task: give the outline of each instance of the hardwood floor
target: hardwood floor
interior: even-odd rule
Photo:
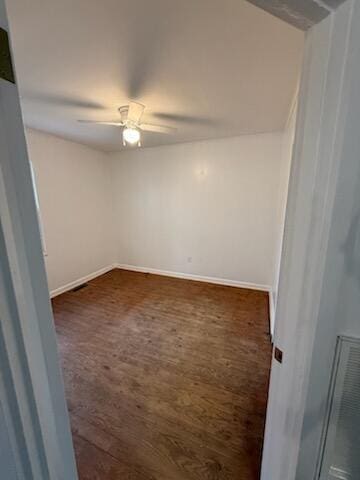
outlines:
[[[52,300],[80,480],[229,480],[258,480],[264,425],[271,351],[268,329],[268,299],[266,293],[120,270],[114,270],[88,283],[86,288],[64,294]]]

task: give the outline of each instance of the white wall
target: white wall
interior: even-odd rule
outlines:
[[[54,290],[110,265],[114,262],[110,179],[109,159],[105,153],[34,130],[27,130],[26,134],[30,159],[34,168],[39,199],[47,254],[46,265],[50,292]]]
[[[273,286],[276,268],[276,257],[282,227],[279,213],[279,199],[284,200],[284,193],[278,190],[284,187],[283,177],[282,134],[274,133],[143,149],[126,150],[112,155],[113,181],[116,202],[118,261],[123,264],[232,280],[264,286]]]
[[[50,291],[54,291],[115,263],[153,269],[228,280],[276,290],[280,248],[283,226],[283,211],[286,198],[289,161],[287,140],[289,136],[280,133],[253,135],[152,148],[128,150],[109,155],[75,143],[33,130],[27,130],[29,153],[35,172],[46,246],[46,264]]]
[[[290,171],[291,167],[295,134],[297,113],[297,94],[296,94],[283,137],[282,162],[280,170],[280,187],[278,190],[278,197],[277,224],[279,225],[277,233],[275,257],[275,262],[274,275],[271,301],[270,306],[272,310],[270,317],[271,321],[270,329],[273,336],[275,332],[276,320],[276,309],[278,296],[278,292],[280,272],[285,220]]]

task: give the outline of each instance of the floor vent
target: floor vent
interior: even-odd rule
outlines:
[[[324,437],[320,480],[360,480],[360,457],[359,453],[360,437],[360,339],[345,337],[340,337],[337,346],[332,379],[332,384],[329,395],[329,408]]]
[[[88,283],[83,283],[85,284],[82,284],[78,286],[73,289],[72,288],[72,292],[76,292],[85,288],[88,286]]]

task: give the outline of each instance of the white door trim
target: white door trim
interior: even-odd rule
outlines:
[[[0,330],[1,359],[0,399],[15,460],[18,478],[26,480],[76,480],[77,476],[67,409],[58,358],[56,341],[48,290],[35,202],[21,113],[16,85],[0,78],[0,290],[1,311]],[[0,0],[0,25],[5,26],[7,21],[3,16],[5,0]]]
[[[349,34],[353,10],[354,0],[348,0],[340,9],[308,32],[300,92],[298,118],[290,183],[279,291],[275,337],[275,344],[284,350],[283,365],[273,360],[262,470],[262,480],[294,480],[299,466],[299,453],[312,355],[325,268],[325,261],[340,161],[338,143],[342,143],[348,89],[345,79]]]

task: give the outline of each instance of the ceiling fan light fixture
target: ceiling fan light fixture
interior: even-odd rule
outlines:
[[[175,133],[177,129],[171,126],[159,125],[155,125],[142,122],[142,117],[145,107],[145,106],[136,102],[130,102],[130,104],[119,108],[120,118],[119,120],[77,120],[80,122],[85,123],[114,126],[122,129],[122,140],[123,146],[131,145],[141,147],[141,135],[142,131],[160,134],[170,134]]]
[[[124,143],[133,144],[139,143],[140,141],[140,132],[139,130],[135,128],[125,127],[123,130],[123,139]]]

